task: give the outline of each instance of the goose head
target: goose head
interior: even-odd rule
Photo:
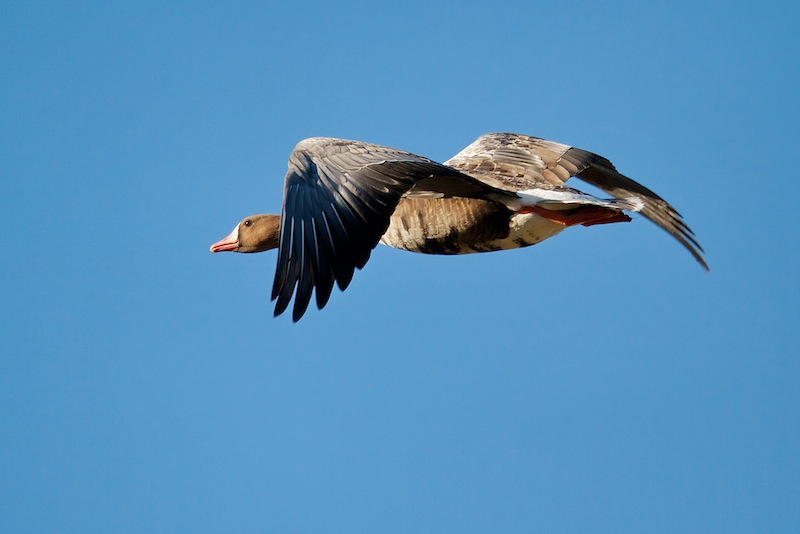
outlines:
[[[247,217],[239,223],[227,237],[213,244],[210,248],[211,252],[217,252],[230,251],[244,253],[260,252],[277,248],[279,240],[281,215],[267,214],[260,214]]]

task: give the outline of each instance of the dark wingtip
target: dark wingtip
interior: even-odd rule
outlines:
[[[286,292],[282,292],[279,296],[276,303],[273,316],[276,317],[280,315],[285,312],[291,299],[291,294],[289,294],[287,298]]]
[[[695,253],[694,256],[695,258],[701,266],[706,272],[710,272],[710,268],[706,261],[705,260],[700,254],[701,253]]]
[[[297,322],[304,315],[308,308],[310,302],[312,290],[311,291],[311,286],[307,284],[299,284],[295,295],[292,313],[292,318],[293,322]]]

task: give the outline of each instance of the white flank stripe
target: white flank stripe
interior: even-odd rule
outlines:
[[[524,207],[540,205],[548,205],[549,210],[561,205],[565,208],[576,204],[601,206],[637,212],[644,208],[644,203],[640,198],[632,197],[621,199],[601,199],[585,193],[542,189],[530,189],[517,192],[518,199],[504,200],[505,205],[514,211],[518,211]]]

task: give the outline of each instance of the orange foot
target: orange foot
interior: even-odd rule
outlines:
[[[565,210],[550,210],[537,206],[525,206],[518,213],[534,213],[553,222],[567,227],[578,225],[588,226],[620,222],[627,222],[632,219],[623,212],[596,206],[588,206]]]

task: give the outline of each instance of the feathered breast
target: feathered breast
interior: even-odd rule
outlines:
[[[403,198],[391,216],[389,228],[382,237],[381,242],[395,248],[416,252],[431,254],[463,254],[483,251],[482,245],[508,236],[510,230],[509,225],[512,212],[498,203],[480,199],[454,197],[429,199]]]

